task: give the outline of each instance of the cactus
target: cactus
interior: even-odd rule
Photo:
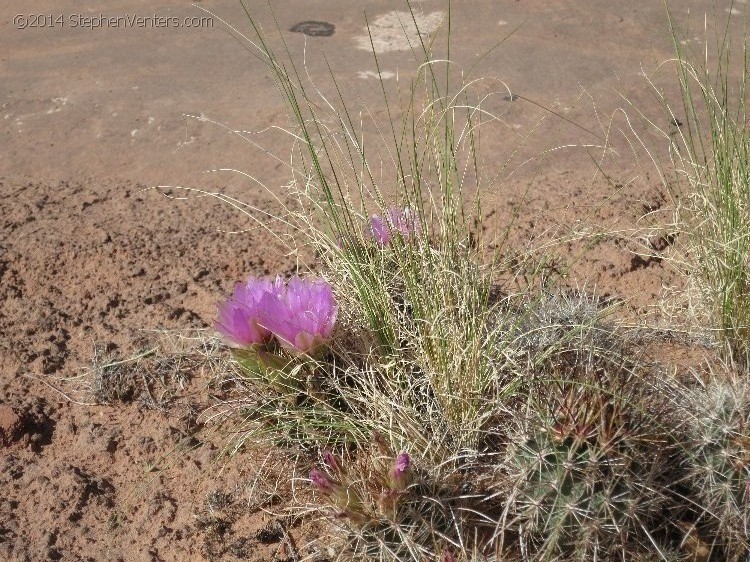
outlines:
[[[664,438],[658,438],[657,401],[645,391],[643,381],[626,371],[608,373],[594,372],[584,373],[579,380],[559,380],[540,384],[532,391],[530,415],[517,434],[511,436],[505,459],[505,492],[507,496],[505,530],[516,534],[525,551],[524,559],[541,560],[574,560],[615,559],[617,553],[653,550],[653,541],[664,534],[664,523],[658,516],[668,498],[658,491],[667,480],[673,451]]]
[[[531,362],[538,365],[554,357],[558,363],[562,360],[568,363],[582,362],[590,358],[592,352],[601,356],[616,349],[621,344],[621,340],[610,325],[606,321],[607,310],[596,297],[580,291],[560,292],[545,295],[537,301],[530,303],[528,312],[518,327],[517,341],[520,348],[526,351],[529,355]]]
[[[320,505],[346,533],[346,546],[340,551],[340,560],[440,560],[456,560],[447,544],[455,545],[476,534],[477,526],[464,536],[464,524],[477,518],[457,507],[460,494],[452,483],[440,482],[448,488],[440,487],[424,470],[420,469],[412,456],[406,452],[397,453],[381,435],[376,434],[369,448],[363,448],[342,458],[324,450],[321,463],[310,471],[310,479]],[[494,525],[483,520],[485,528],[491,529]]]
[[[702,509],[701,522],[714,536],[714,549],[721,552],[722,560],[741,560],[750,554],[750,382],[739,378],[723,380],[714,380],[704,389],[696,390],[689,395],[686,405],[692,419],[690,430],[695,452],[690,459],[690,474],[688,479],[692,487],[692,493],[697,499],[697,508]]]
[[[364,451],[358,459],[341,460],[329,450],[324,450],[322,454],[324,470],[314,467],[310,473],[310,481],[327,503],[336,508],[340,517],[348,518],[355,526],[360,527],[367,525],[372,526],[378,519],[398,519],[400,505],[409,494],[408,489],[413,480],[413,469],[410,455],[404,451],[395,456],[379,435],[376,435],[370,451]]]
[[[639,515],[648,511],[650,499],[645,487],[635,481],[632,474],[633,470],[625,456],[610,458],[608,454],[596,447],[569,439],[559,442],[555,438],[540,433],[516,449],[509,466],[515,470],[517,479],[514,506],[517,514],[518,530],[539,554],[570,557],[586,561],[592,557],[608,559],[612,548],[626,546],[620,542],[637,528]]]

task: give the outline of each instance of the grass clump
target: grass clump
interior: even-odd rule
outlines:
[[[77,387],[76,393],[83,393],[85,399],[93,399],[94,403],[137,402],[149,408],[165,410],[175,403],[197,372],[206,373],[212,378],[227,370],[227,359],[219,353],[220,341],[207,333],[174,333],[163,331],[150,341],[151,346],[130,356],[124,357],[116,354],[110,346],[96,345],[91,369]]]
[[[715,51],[711,52],[707,44],[703,54],[693,51],[689,41],[683,41],[670,15],[670,26],[676,54],[676,66],[682,101],[680,109],[666,105],[673,123],[681,125],[670,134],[672,164],[678,173],[677,184],[686,188],[676,190],[678,230],[682,233],[683,245],[686,249],[684,266],[697,296],[693,309],[702,323],[707,319],[709,327],[715,330],[729,357],[739,366],[747,368],[750,364],[750,139],[745,99],[748,70],[748,53],[745,41],[740,45],[733,44],[733,35],[730,31],[731,18],[717,32]]]

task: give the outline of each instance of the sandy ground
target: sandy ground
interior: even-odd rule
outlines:
[[[287,489],[259,498],[248,491],[258,473],[258,459],[237,457],[227,465],[220,457],[222,436],[206,431],[204,409],[217,405],[222,393],[193,336],[211,325],[217,300],[237,281],[251,274],[288,274],[295,270],[296,256],[240,213],[214,198],[154,186],[182,186],[227,194],[262,210],[274,212],[274,198],[288,179],[289,136],[275,128],[287,125],[284,106],[264,66],[226,24],[246,33],[249,27],[238,3],[230,0],[80,2],[6,2],[0,18],[0,483],[0,560],[293,560],[308,553],[304,546],[317,532],[307,523],[267,514]],[[452,4],[453,61],[476,76],[496,78],[476,85],[488,111],[503,116],[481,140],[488,165],[510,161],[507,172],[491,189],[495,212],[486,224],[498,230],[517,212],[513,240],[519,245],[549,229],[582,219],[596,228],[633,228],[641,216],[666,204],[663,190],[651,164],[627,147],[625,109],[629,100],[668,130],[669,124],[652,95],[646,75],[670,97],[676,93],[672,72],[656,66],[671,56],[664,6],[653,0],[532,0],[497,2],[468,0]],[[281,33],[294,57],[325,94],[333,92],[323,53],[354,104],[380,120],[387,119],[372,54],[367,51],[363,11],[370,19],[386,91],[395,97],[415,73],[414,60],[388,15],[397,2],[289,1],[273,3]],[[625,233],[596,241],[574,268],[570,278],[640,311],[656,303],[662,287],[674,279],[663,263],[631,253],[638,245]],[[145,356],[142,371],[160,374],[114,397],[95,393],[100,365],[154,348],[159,343],[168,350],[188,348],[175,356]],[[690,42],[702,34],[703,13],[724,18],[730,2],[685,0],[673,9]],[[618,153],[602,161],[610,180],[598,173],[590,155],[598,150],[562,149],[523,165],[527,158],[564,145],[599,145],[607,132]],[[276,50],[284,47],[264,2],[249,2]],[[427,26],[445,16],[444,2],[428,0],[417,4]],[[288,30],[304,21],[327,22],[311,27],[325,35],[309,36]],[[106,18],[120,18],[113,26],[93,28]],[[740,25],[747,7],[735,2]],[[504,43],[482,58],[482,53],[504,38]],[[544,107],[582,126],[573,126]],[[527,146],[511,156],[524,139]]]

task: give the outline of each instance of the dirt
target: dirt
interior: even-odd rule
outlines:
[[[22,29],[8,12],[0,26],[0,309],[0,560],[295,560],[310,553],[305,544],[321,532],[314,522],[288,517],[283,510],[292,482],[275,489],[259,484],[273,479],[262,456],[223,456],[227,438],[209,422],[225,395],[205,350],[218,300],[247,275],[293,274],[300,256],[263,228],[288,177],[289,137],[273,128],[286,125],[283,105],[264,68],[220,25],[191,29],[145,27],[86,29],[71,27],[72,15],[204,16],[205,12],[177,0],[90,3],[85,14],[75,2],[35,2],[34,13],[62,16],[67,24]],[[629,153],[607,162],[609,178],[599,173],[585,149],[552,155],[539,165],[518,167],[526,152],[539,155],[547,142],[589,144],[588,134],[524,99],[531,99],[599,132],[593,100],[606,116],[623,103],[618,90],[655,115],[660,113],[639,73],[671,55],[662,3],[636,0],[614,8],[609,0],[566,2],[534,0],[503,6],[489,2],[453,7],[455,56],[464,66],[476,62],[478,74],[498,76],[524,97],[493,98],[504,125],[484,138],[482,148],[502,162],[528,132],[527,147],[511,159],[517,172],[493,189],[486,227],[494,235],[512,222],[511,246],[518,248],[583,223],[593,231],[622,233],[568,242],[557,248],[571,284],[622,302],[633,317],[658,303],[663,286],[679,286],[679,278],[648,246],[662,251],[671,233],[664,231],[644,240],[632,235],[644,215],[666,204],[663,186],[650,164]],[[299,63],[304,48],[310,76],[324,84],[328,72],[319,50],[327,50],[331,66],[380,120],[384,115],[372,55],[362,49],[363,7],[387,28],[392,4],[331,2],[320,6],[296,0],[278,10],[280,29]],[[410,53],[388,43],[389,27],[377,47],[385,85],[391,94],[415,72]],[[246,29],[239,5],[228,0],[207,0],[196,4]],[[713,13],[714,1],[681,2],[678,16],[687,22],[687,11]],[[213,194],[220,192],[252,206],[246,215]],[[443,6],[424,1],[424,15],[433,23]],[[476,54],[511,34],[502,47],[480,60]],[[293,26],[313,21],[316,32],[308,35]],[[258,7],[258,16],[270,32],[273,20]],[[242,140],[236,130],[265,131]],[[247,170],[258,182],[236,173],[217,169]]]

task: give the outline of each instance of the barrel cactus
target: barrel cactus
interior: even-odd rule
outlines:
[[[577,380],[556,379],[540,382],[532,392],[528,416],[510,438],[504,461],[506,505],[504,531],[517,537],[525,560],[573,560],[616,559],[618,552],[652,551],[654,541],[663,541],[664,524],[659,515],[669,498],[660,492],[671,468],[673,449],[657,430],[658,401],[631,372],[605,373],[586,373]]]
[[[704,388],[697,389],[689,395],[685,405],[691,420],[692,453],[688,462],[690,471],[688,481],[697,500],[696,509],[701,510],[700,523],[707,529],[706,534],[712,536],[713,549],[721,554],[722,560],[743,560],[750,555],[750,479],[750,383],[745,379],[728,377],[724,380],[714,379]]]

